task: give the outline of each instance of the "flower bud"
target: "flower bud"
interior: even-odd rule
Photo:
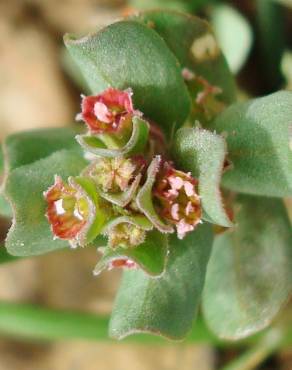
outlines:
[[[119,132],[124,122],[133,115],[142,115],[139,111],[134,110],[131,96],[133,92],[129,89],[124,91],[112,88],[109,88],[100,94],[93,96],[82,96],[81,113],[77,115],[77,119],[83,120],[87,125],[91,133],[95,134]]]
[[[115,248],[120,246],[125,247],[134,247],[144,242],[146,235],[146,231],[140,227],[136,225],[130,223],[121,223],[112,228],[108,235],[109,247]]]
[[[47,202],[47,210],[46,215],[51,225],[52,231],[55,237],[60,239],[69,240],[72,247],[74,247],[85,240],[85,235],[92,223],[92,216],[95,212],[95,206],[80,188],[78,188],[72,179],[69,179],[69,184],[64,183],[60,177],[56,175],[54,185],[47,190],[44,194],[44,196]]]
[[[186,173],[176,170],[169,162],[165,162],[161,172],[156,181],[153,192],[157,205],[158,213],[165,219],[176,226],[178,237],[181,240],[188,232],[193,231],[197,224],[201,222],[201,205],[200,198],[196,191],[197,180],[192,177],[190,173]]]
[[[118,157],[112,158],[100,158],[95,161],[85,172],[93,179],[95,183],[102,191],[115,193],[118,192],[123,192],[127,190],[134,179],[138,174],[142,171],[146,164],[142,156],[138,156],[131,158]]]

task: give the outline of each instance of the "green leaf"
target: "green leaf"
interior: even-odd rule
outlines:
[[[208,266],[206,282],[203,297],[203,311],[209,327],[221,338],[236,339],[246,337],[268,326],[288,299],[292,288],[292,231],[282,200],[247,196],[240,196],[237,205],[238,211],[236,215],[237,227],[232,231],[228,231],[216,237],[212,255]]]
[[[84,93],[88,95],[90,94],[90,90],[87,83],[84,78],[78,66],[71,57],[71,56],[68,51],[64,46],[61,51],[60,57],[61,65],[64,71],[70,79],[70,80],[74,82],[77,88],[78,88]]]
[[[147,233],[146,241],[136,247],[128,248],[121,247],[113,248],[108,247],[103,251],[103,255],[95,268],[94,273],[97,275],[109,266],[113,261],[123,259],[129,259],[137,264],[145,273],[156,277],[160,275],[164,272],[166,261],[168,248],[167,237],[159,232],[155,230]]]
[[[212,124],[212,128],[226,136],[229,158],[233,164],[233,169],[225,173],[223,177],[223,185],[232,190],[240,192],[261,195],[281,197],[292,195],[292,164],[291,129],[292,105],[292,92],[281,91],[262,98],[254,99],[244,103],[235,104],[228,108],[218,116]]]
[[[110,323],[110,337],[121,339],[131,334],[144,332],[163,336],[172,339],[180,339],[185,337],[191,327],[197,311],[205,278],[205,273],[213,239],[211,225],[205,224],[199,226],[195,231],[189,234],[182,240],[178,240],[176,236],[172,234],[169,238],[169,244],[170,252],[165,272],[161,278],[152,278],[148,276],[141,270],[130,270],[125,272],[119,292],[116,299]]]
[[[46,203],[43,196],[43,192],[54,183],[54,175],[57,174],[64,178],[77,175],[88,164],[83,158],[81,152],[74,150],[62,150],[56,152],[48,157],[20,167],[13,170],[8,176],[5,186],[5,193],[13,209],[14,217],[13,224],[8,234],[6,242],[6,246],[10,254],[18,256],[25,256],[41,254],[60,248],[68,246],[67,241],[57,240],[53,240],[53,236],[48,221],[45,216],[46,208]]]
[[[203,210],[203,219],[216,224],[227,227],[232,226],[232,223],[226,213],[222,201],[220,190],[220,183],[226,152],[226,144],[223,137],[206,130],[195,128],[182,128],[176,132],[174,143],[174,156],[176,163],[180,165],[183,170],[187,171],[191,171],[193,176],[199,180],[199,194],[201,198]]]
[[[112,148],[107,147],[106,142],[103,141],[103,135],[99,135],[95,136],[90,134],[82,135],[77,135],[76,138],[80,145],[86,150],[96,155],[104,157],[112,157],[110,158],[121,156],[131,156],[143,153],[143,152],[148,141],[149,130],[149,126],[148,122],[140,118],[135,116],[133,119],[133,126],[132,133],[128,141],[124,147],[118,149]]]
[[[182,68],[187,68],[196,74],[202,76],[212,85],[218,86],[223,90],[222,94],[218,95],[218,99],[228,104],[232,103],[235,99],[235,81],[229,70],[226,60],[221,52],[210,27],[204,20],[192,16],[165,10],[155,10],[142,13],[131,18],[143,23],[157,32],[163,39],[174,54],[178,59]]]
[[[142,111],[146,116],[164,127],[168,133],[174,125],[181,126],[190,112],[190,98],[181,75],[180,68],[176,59],[164,42],[156,33],[143,25],[132,21],[121,21],[108,26],[99,32],[77,40],[67,34],[64,39],[66,46],[80,68],[94,94],[99,93],[110,86],[121,89],[132,88],[135,107]]]
[[[6,172],[11,171],[16,168],[33,162],[46,157],[58,150],[78,148],[78,144],[76,143],[75,136],[78,132],[76,128],[66,128],[41,129],[22,132],[13,134],[7,137],[3,145],[3,149],[5,162]]]
[[[243,66],[249,54],[252,44],[252,30],[246,18],[241,15],[241,13],[231,6],[223,3],[214,5],[211,9],[211,23],[214,29],[215,34],[230,67],[233,73],[237,73]]]

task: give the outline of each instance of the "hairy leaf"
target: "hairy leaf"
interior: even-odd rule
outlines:
[[[147,274],[154,276],[158,276],[162,274],[164,270],[166,262],[168,247],[167,237],[159,232],[155,230],[154,231],[147,233],[146,240],[141,244],[135,247],[127,248],[122,247],[114,248],[107,247],[103,252],[103,255],[94,270],[94,274],[98,274],[110,266],[113,261],[124,259],[128,259],[134,262]]]
[[[199,194],[201,198],[203,210],[203,218],[212,223],[227,227],[230,227],[232,224],[225,211],[222,201],[220,190],[220,183],[226,152],[226,144],[223,137],[206,130],[195,128],[181,128],[176,134],[174,142],[175,161],[186,171],[191,171],[193,176],[199,180]]]
[[[282,91],[262,98],[254,99],[250,101],[233,105],[220,114],[216,120],[212,123],[212,128],[226,135],[229,157],[233,164],[233,169],[225,173],[223,177],[223,185],[232,190],[240,192],[261,195],[281,197],[292,195],[292,148],[291,144],[292,116],[292,92]]]
[[[5,193],[13,209],[14,217],[13,224],[7,236],[6,245],[9,253],[18,256],[24,256],[35,255],[45,253],[68,245],[67,241],[57,240],[53,240],[53,236],[48,221],[45,216],[46,208],[46,203],[43,196],[43,192],[54,183],[54,175],[57,174],[65,178],[72,176],[78,175],[87,163],[83,158],[80,152],[73,150],[62,150],[56,152],[48,157],[20,167],[15,169],[8,175],[5,186]]]
[[[237,203],[238,211],[236,218],[238,224],[233,231],[228,231],[221,235],[216,237],[213,252],[208,266],[206,282],[203,297],[203,308],[205,317],[210,328],[221,338],[236,339],[246,337],[266,327],[273,319],[283,305],[287,301],[292,289],[292,230],[285,209],[281,200],[247,196],[240,196]]]
[[[3,145],[5,163],[7,172],[11,171],[16,168],[46,157],[58,150],[78,148],[78,144],[76,143],[75,136],[78,132],[77,129],[72,127],[73,128],[63,128],[41,129],[22,132],[13,134],[7,137]]]
[[[99,93],[109,86],[121,89],[132,88],[134,93],[133,97],[136,108],[142,111],[148,117],[164,127],[168,133],[174,125],[180,126],[189,114],[190,108],[190,98],[181,76],[181,72],[176,59],[164,42],[156,33],[143,25],[132,21],[121,21],[111,25],[96,33],[77,40],[69,35],[65,35],[65,44],[84,75],[93,93]]]
[[[146,332],[174,339],[182,339],[190,329],[197,311],[205,278],[205,273],[213,239],[211,225],[205,224],[199,226],[195,231],[189,234],[182,240],[178,240],[176,236],[172,234],[169,238],[169,244],[170,252],[165,272],[161,278],[152,278],[148,276],[141,270],[126,271],[114,306],[110,324],[110,336],[121,339],[131,334]]]
[[[222,94],[218,95],[218,99],[228,104],[235,100],[235,84],[234,79],[229,70],[228,66],[224,57],[220,50],[210,26],[204,21],[196,17],[172,11],[162,10],[149,11],[144,12],[132,18],[143,23],[157,32],[164,40],[170,49],[178,59],[182,68],[187,68],[196,74],[203,77],[212,85],[219,86],[222,90]]]

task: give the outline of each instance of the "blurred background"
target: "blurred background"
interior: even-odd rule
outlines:
[[[239,99],[266,94],[281,89],[292,89],[292,0],[237,0],[231,1],[205,0],[5,0],[0,0],[0,142],[11,132],[35,128],[56,127],[72,124],[80,103],[80,93],[86,93],[86,87],[63,47],[62,37],[65,32],[84,34],[111,23],[122,16],[143,9],[162,7],[191,12],[208,19],[212,24],[219,42],[238,81],[238,93]],[[0,338],[0,370],[146,370],[150,369],[169,370],[215,370],[239,355],[242,349],[221,348],[209,345],[171,344],[166,346],[78,341],[39,342]],[[121,271],[106,272],[96,279],[91,275],[97,256],[94,250],[85,249],[71,252],[55,252],[46,256],[22,260],[0,266],[0,300],[11,302],[22,302],[35,303],[48,307],[109,314]],[[284,350],[271,357],[258,369],[292,370],[292,351]],[[0,233],[3,240],[7,229],[7,225],[2,219]]]

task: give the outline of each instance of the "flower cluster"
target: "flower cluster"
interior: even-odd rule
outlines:
[[[190,174],[177,170],[168,157],[163,132],[152,122],[145,119],[140,111],[134,109],[131,89],[123,91],[110,88],[96,96],[82,96],[81,113],[76,116],[86,124],[88,132],[77,137],[78,142],[84,147],[86,154],[90,153],[90,162],[78,177],[70,177],[66,182],[57,175],[54,183],[44,194],[47,204],[46,214],[55,237],[66,240],[74,247],[90,244],[100,235],[107,238],[108,248],[135,248],[145,241],[148,232],[155,228],[165,233],[177,231],[177,236],[181,239],[201,222],[201,207],[200,198],[197,192],[197,181]],[[110,267],[134,267],[135,263],[130,260],[121,259],[113,261]]]

